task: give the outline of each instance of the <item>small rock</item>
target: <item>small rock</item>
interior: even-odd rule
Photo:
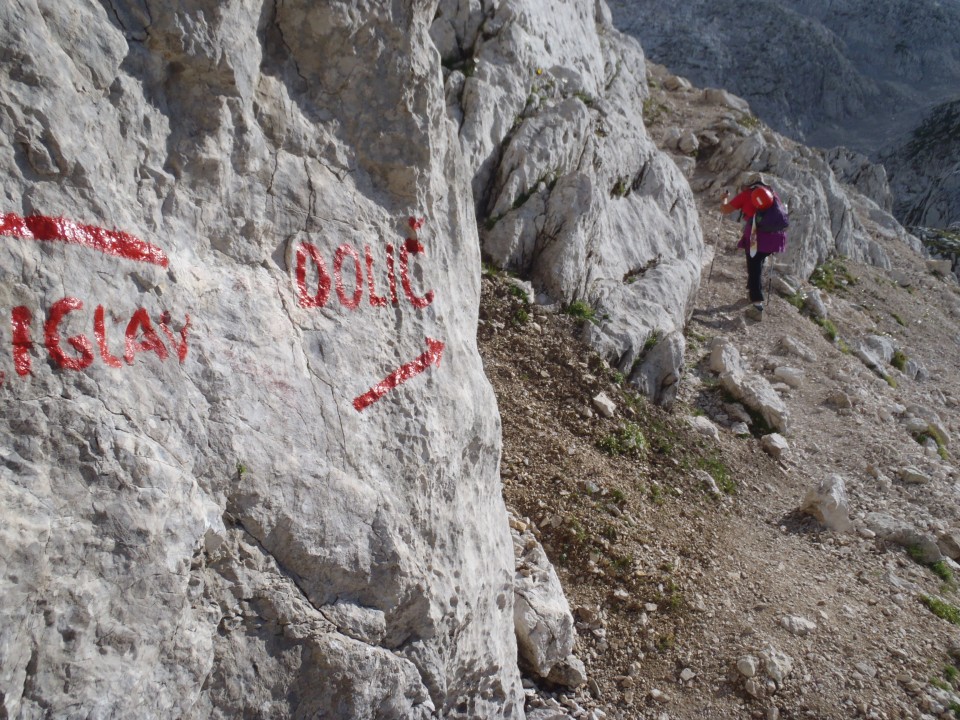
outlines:
[[[731,425],[731,431],[736,435],[741,436],[750,435],[750,428],[746,423],[742,422],[736,422]]]
[[[687,418],[688,424],[701,434],[705,436],[710,437],[715,440],[719,440],[719,431],[716,425],[709,419],[702,416],[693,416]]]
[[[759,663],[756,657],[750,655],[746,655],[738,658],[736,665],[738,672],[746,678],[751,678],[755,676],[759,668]]]
[[[795,295],[797,291],[795,287],[782,277],[777,276],[773,278],[771,285],[773,290],[782,296],[787,297],[791,297]]]
[[[551,670],[547,679],[556,684],[575,689],[580,687],[587,682],[587,676],[585,667],[583,662],[575,656],[571,654],[563,661],[554,666]]]
[[[766,674],[772,680],[779,686],[792,670],[792,659],[784,653],[778,650],[772,645],[768,644],[760,654]]]
[[[789,448],[789,445],[783,436],[777,433],[772,433],[762,437],[761,442],[762,449],[775,459],[780,459]]]
[[[804,306],[811,314],[814,318],[821,319],[826,319],[828,314],[819,289],[814,288],[808,291],[804,298]]]
[[[601,392],[593,398],[593,406],[604,418],[613,418],[616,414],[616,405],[613,400],[608,397],[604,392]]]
[[[851,398],[846,393],[841,390],[835,390],[829,393],[825,401],[826,405],[834,409],[840,410],[852,408],[853,404]]]
[[[804,375],[803,371],[796,368],[785,366],[775,368],[773,375],[775,377],[793,388],[799,388],[802,384],[804,379]]]
[[[663,84],[664,88],[670,91],[683,91],[692,89],[691,83],[683,77],[674,75],[669,75],[664,79]]]
[[[815,631],[817,627],[815,623],[800,616],[786,616],[781,619],[781,626],[794,635],[803,636]]]
[[[823,481],[816,487],[809,490],[800,508],[801,512],[807,512],[828,528],[837,532],[849,532],[852,528],[852,524],[849,518],[849,504],[843,479],[838,475],[831,475]]]
[[[955,561],[960,560],[960,529],[953,528],[940,534],[937,540],[938,547],[943,555]]]
[[[710,494],[716,497],[722,496],[722,492],[717,484],[715,479],[706,470],[696,470],[695,474],[702,484]]]
[[[815,362],[818,358],[815,352],[797,339],[786,336],[780,339],[779,345],[787,353],[798,357],[809,362]]]
[[[677,146],[680,151],[688,155],[692,154],[699,150],[700,144],[699,140],[693,132],[688,131],[682,134],[678,142]]]
[[[688,682],[692,680],[696,677],[696,673],[689,668],[684,668],[680,674],[680,680],[683,682]]]
[[[931,477],[918,469],[912,466],[908,466],[900,469],[899,474],[901,481],[907,484],[925,484],[931,482]]]

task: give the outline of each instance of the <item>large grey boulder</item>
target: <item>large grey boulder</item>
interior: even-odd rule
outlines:
[[[455,126],[447,119],[439,59],[428,34],[435,9],[424,5],[286,2],[24,2],[0,5],[0,193],[4,236],[0,245],[0,310],[13,321],[3,364],[4,413],[0,417],[0,693],[3,717],[180,717],[521,718],[523,705],[513,627],[514,562],[498,478],[500,419],[475,346],[480,256],[467,167]]]

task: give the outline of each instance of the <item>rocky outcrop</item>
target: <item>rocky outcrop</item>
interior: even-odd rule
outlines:
[[[936,228],[960,228],[960,99],[934,108],[903,145],[884,155],[883,162],[890,170],[892,187],[897,199],[894,209],[897,216],[908,226],[928,226]]]
[[[919,247],[918,241],[907,234],[891,215],[851,186],[840,182],[824,156],[766,129],[752,130],[729,118],[720,121],[716,129],[719,139],[717,145],[698,162],[708,171],[693,182],[698,190],[710,190],[719,198],[724,191],[735,191],[760,172],[774,188],[791,213],[786,252],[777,259],[790,274],[805,278],[833,253],[888,269],[890,262],[885,249],[871,236],[875,233],[890,234],[912,247]]]
[[[480,257],[468,168],[454,126],[447,120],[439,60],[428,32],[435,12],[429,6],[287,2],[135,2],[44,4],[3,4],[0,136],[0,306],[5,317],[0,428],[0,558],[0,693],[3,717],[183,717],[520,718],[523,713],[513,625],[514,560],[498,479],[500,420],[475,347]]]
[[[460,141],[470,166],[483,251],[494,263],[532,279],[542,303],[587,303],[594,312],[594,322],[584,325],[588,341],[650,397],[669,404],[683,361],[682,331],[698,284],[702,239],[691,190],[674,163],[654,146],[642,123],[646,78],[643,54],[636,42],[613,30],[605,4],[587,0],[565,3],[504,2],[495,7],[443,1],[431,31],[443,58],[449,115],[458,123]],[[668,341],[668,349],[655,354],[656,366],[641,367],[647,352],[660,341]]]

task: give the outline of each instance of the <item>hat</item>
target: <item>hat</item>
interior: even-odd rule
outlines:
[[[745,179],[743,185],[747,187],[759,183],[769,186],[770,184],[766,175],[758,172],[752,172],[747,174]]]

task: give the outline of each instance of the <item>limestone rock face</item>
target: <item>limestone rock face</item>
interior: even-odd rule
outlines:
[[[894,210],[904,223],[913,226],[930,226],[939,228],[960,227],[960,99],[935,107],[897,148],[884,154],[883,161],[890,169],[892,186],[897,198]]]
[[[531,278],[542,302],[586,302],[596,311],[596,322],[585,324],[586,340],[628,377],[651,337],[666,339],[667,347],[655,356],[657,364],[631,379],[650,397],[668,404],[676,393],[669,388],[684,366],[682,333],[699,281],[703,242],[692,193],[680,169],[658,150],[643,126],[643,102],[647,94],[645,62],[639,44],[613,29],[605,3],[583,0],[562,3],[521,1],[492,4],[442,0],[432,28],[444,64],[448,113],[459,124],[461,145],[470,167],[483,251],[494,263]]]
[[[0,276],[2,412],[0,419],[0,714],[4,717],[181,717],[520,718],[523,713],[513,628],[513,556],[498,480],[499,419],[475,346],[480,254],[470,190],[477,158],[464,163],[456,126],[448,120],[430,5],[286,2],[25,2],[0,7]]]

